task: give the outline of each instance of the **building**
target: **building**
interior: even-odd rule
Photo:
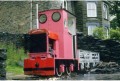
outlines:
[[[98,64],[100,61],[100,57],[99,53],[91,51],[84,50],[80,49],[79,48],[77,54],[78,56],[81,70],[82,69],[95,67],[93,66],[97,66],[95,65]]]
[[[106,32],[106,37],[108,37],[109,33],[110,23],[109,19],[110,21],[109,14],[109,3],[106,1],[96,1],[98,0],[89,1],[85,0],[87,1],[69,1],[63,0],[61,1],[37,1],[33,2],[33,14],[35,14],[35,6],[36,2],[39,6],[39,9],[38,7],[39,11],[41,11],[51,9],[58,9],[63,8],[74,14],[76,17],[77,24],[76,22],[77,30],[78,32],[82,32],[87,35],[93,35],[93,32],[96,27],[104,27],[104,29]],[[36,21],[35,22],[35,17],[37,16],[33,15],[33,25],[34,25]]]
[[[105,33],[106,37],[108,37],[110,25],[109,12],[109,3],[108,3],[104,1],[78,1],[80,2],[75,2],[75,8],[76,8],[75,10],[77,18],[77,26],[78,30],[84,33],[85,34],[89,35],[93,35],[93,32],[96,27],[104,27],[104,29],[106,33],[106,35]],[[81,17],[80,15],[81,13]],[[80,6],[82,7],[79,7]]]

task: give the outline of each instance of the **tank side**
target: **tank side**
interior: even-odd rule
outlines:
[[[72,41],[73,43],[72,39],[73,39],[71,34],[69,33],[68,24],[68,15],[66,11],[63,11],[63,16],[64,14],[63,18],[64,24],[65,22],[64,27],[64,35],[63,33],[64,37],[64,40],[63,38],[64,44],[64,58],[70,59],[73,58],[73,51],[72,46],[73,48]]]
[[[63,49],[64,45],[64,36],[63,38],[64,31],[64,27],[63,14],[63,10],[50,10],[43,12],[39,13],[39,15],[42,14],[46,14],[47,18],[47,19],[46,23],[40,24],[39,22],[39,28],[42,29],[46,29],[57,34],[58,36],[58,40],[56,40],[56,52],[57,58],[64,58],[64,47]],[[52,20],[52,16],[54,12],[59,12],[61,15],[61,17],[59,21],[55,22]]]

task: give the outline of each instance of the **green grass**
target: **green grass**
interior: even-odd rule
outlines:
[[[13,73],[15,75],[20,74],[24,74],[23,67],[16,66],[12,66],[8,65],[6,68],[7,72]]]
[[[6,65],[7,63],[6,71],[14,74],[23,74],[24,72],[23,71],[23,67],[18,64],[18,62],[23,62],[24,58],[28,57],[27,56],[27,54],[25,54],[23,48],[19,48],[18,50],[16,49],[14,44],[10,43],[8,44],[4,43],[0,43],[0,48],[3,48],[7,49],[7,56]]]

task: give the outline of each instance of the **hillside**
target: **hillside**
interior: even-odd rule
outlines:
[[[30,21],[29,23],[30,19],[30,10],[31,12],[30,6],[30,2],[26,1],[0,1],[0,32],[16,33],[26,33],[28,30],[30,26]]]

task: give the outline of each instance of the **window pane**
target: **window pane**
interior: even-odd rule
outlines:
[[[45,52],[47,51],[47,45],[46,41],[47,41],[46,37],[46,33],[42,33],[44,34],[37,34],[25,35],[25,47],[30,53],[34,53]]]
[[[96,27],[96,25],[89,25],[88,28],[88,35],[93,35],[93,32]]]
[[[66,9],[67,11],[67,0],[62,0],[62,8]]]
[[[95,2],[88,2],[87,5],[87,17],[97,17],[97,13],[96,4]]]
[[[45,23],[47,20],[47,16],[45,14],[41,14],[43,15],[40,15],[39,20],[40,23]]]
[[[107,19],[108,19],[108,17],[107,6],[105,3],[103,6],[104,18]]]
[[[61,16],[59,12],[54,12],[52,15],[53,22],[54,20],[56,22],[60,20]]]

